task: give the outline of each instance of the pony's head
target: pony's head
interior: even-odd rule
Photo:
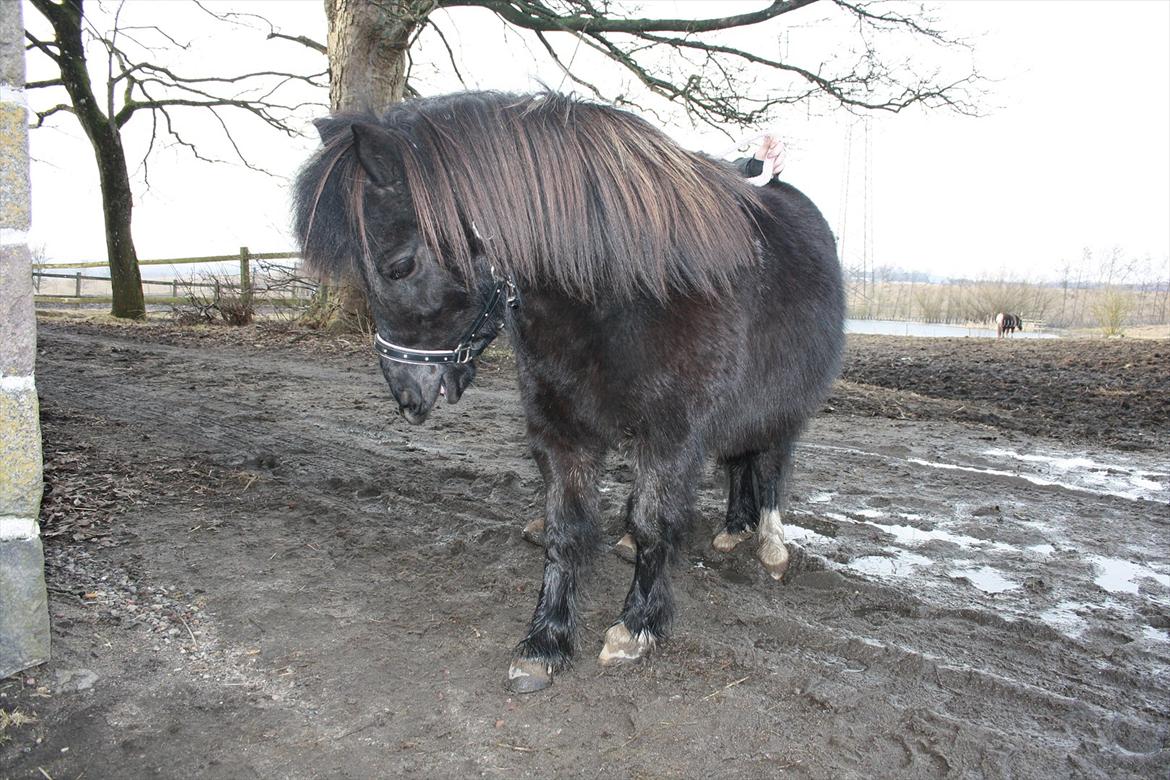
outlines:
[[[326,275],[361,281],[380,340],[417,349],[440,350],[454,347],[481,311],[480,270],[486,270],[474,247],[467,245],[468,262],[460,267],[442,263],[422,235],[392,133],[367,116],[332,117],[316,123],[324,145],[302,170],[296,185],[296,227],[308,266]],[[475,377],[475,361],[420,365],[381,359],[381,369],[402,415],[413,424],[423,423],[441,396],[455,404]],[[492,317],[477,330],[477,340],[490,340],[497,326]]]

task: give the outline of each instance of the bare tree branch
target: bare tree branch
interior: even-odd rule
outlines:
[[[303,35],[297,36],[291,36],[273,30],[267,34],[267,39],[282,39],[298,43],[322,54],[327,54],[327,46]]]
[[[40,41],[27,31],[25,31],[25,37],[31,42],[25,49],[37,49],[55,61],[60,61],[59,47],[54,43]]]
[[[964,42],[947,36],[942,30],[934,27],[934,20],[923,15],[912,17],[897,12],[885,13],[874,12],[869,9],[879,6],[874,2],[851,2],[847,0],[831,0],[835,5],[858,18],[861,22],[869,24],[877,28],[894,29],[902,29],[916,34],[926,39],[945,44],[967,46]]]
[[[459,70],[454,53],[442,30],[434,20],[428,17],[424,22],[424,26],[429,25],[438,35],[446,50],[450,64],[460,83],[466,88],[466,82],[462,74]]]
[[[652,32],[679,32],[693,34],[733,28],[760,23],[811,4],[817,0],[776,0],[762,10],[751,13],[705,19],[626,19],[603,15],[586,2],[575,3],[584,12],[569,16],[559,14],[553,9],[539,2],[528,2],[524,0],[439,0],[439,7],[476,6],[491,10],[510,23],[533,30],[546,32],[567,31],[594,33],[618,32],[629,33]]]
[[[67,104],[58,104],[48,109],[35,112],[37,118],[36,122],[31,125],[32,128],[38,128],[43,126],[46,119],[52,115],[60,112],[75,113],[73,107]]]
[[[565,77],[582,86],[590,90],[590,92],[600,99],[605,100],[604,96],[600,89],[593,84],[580,77],[571,70],[571,62],[567,65],[563,62],[543,32],[536,30],[535,35],[544,47],[554,62],[561,70]],[[578,45],[582,39],[578,36]]]
[[[946,35],[925,11],[912,14],[874,0],[832,0],[825,4],[838,20],[851,21],[858,40],[818,62],[802,63],[742,48],[704,34],[766,23],[812,4],[813,0],[776,0],[755,12],[701,19],[624,18],[608,3],[595,4],[594,0],[438,0],[441,7],[475,6],[491,10],[512,26],[533,33],[565,77],[600,97],[602,91],[565,61],[549,36],[557,32],[573,37],[577,47],[583,43],[629,71],[647,91],[680,106],[693,118],[714,126],[759,124],[777,107],[824,98],[853,112],[884,111],[895,113],[917,105],[942,108],[975,115],[982,78],[974,68],[945,77],[933,72],[917,74],[908,62],[889,63],[879,56],[877,38],[906,34],[944,48],[967,45]],[[768,78],[767,91],[754,86],[762,78]]]
[[[268,28],[267,40],[282,39],[300,44],[322,54],[327,54],[327,47],[315,40],[303,35],[288,35],[277,30],[270,20],[263,16],[248,13],[232,12],[218,13],[209,9],[201,0],[193,0],[194,4],[206,14],[217,20],[253,29],[258,29],[249,22],[254,21],[261,23]]]
[[[30,82],[26,82],[24,86],[26,90],[57,86],[63,86],[64,84],[63,80],[59,78],[52,79]]]

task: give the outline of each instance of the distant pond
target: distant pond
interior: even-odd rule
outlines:
[[[995,329],[990,327],[971,327],[959,325],[936,324],[904,321],[846,319],[846,332],[863,334],[930,337],[962,337],[995,338]],[[1014,338],[1058,338],[1053,334],[1027,329],[1014,333]]]

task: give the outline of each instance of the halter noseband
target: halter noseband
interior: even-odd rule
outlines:
[[[384,339],[375,331],[373,348],[380,358],[399,363],[422,365],[465,364],[479,356],[488,346],[495,337],[494,333],[486,337],[480,337],[479,332],[502,300],[511,308],[518,306],[518,294],[514,283],[509,280],[497,280],[490,296],[481,312],[453,349],[445,350],[424,350],[394,344]]]

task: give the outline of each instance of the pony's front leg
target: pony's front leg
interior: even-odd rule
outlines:
[[[637,548],[633,582],[626,598],[620,620],[607,631],[599,662],[604,666],[633,662],[647,655],[657,642],[666,637],[673,615],[673,600],[669,569],[691,518],[696,480],[701,470],[701,458],[697,448],[671,459],[642,465],[637,470],[629,515],[629,525]]]
[[[545,562],[541,592],[527,635],[519,644],[509,670],[507,685],[513,692],[524,693],[537,691],[551,685],[553,673],[567,667],[573,653],[578,624],[580,579],[584,568],[598,546],[598,500],[597,479],[604,454],[534,446],[534,458],[544,478],[546,494],[545,533]]]

